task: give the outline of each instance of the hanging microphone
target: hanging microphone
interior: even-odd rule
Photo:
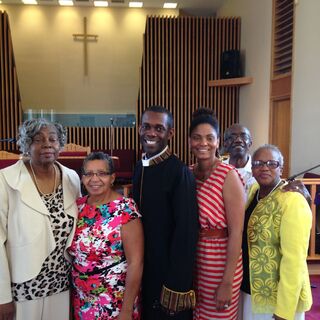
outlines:
[[[297,177],[303,174],[319,167],[320,167],[320,164],[319,164],[315,166],[303,171],[293,175],[287,178],[287,181],[292,181]]]

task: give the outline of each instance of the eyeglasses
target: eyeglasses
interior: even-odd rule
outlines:
[[[232,142],[236,141],[239,137],[242,141],[249,142],[251,139],[250,135],[249,135],[245,133],[239,133],[241,134],[232,133],[234,134],[230,134],[226,139],[226,140],[230,140]]]
[[[84,172],[83,175],[85,178],[92,178],[96,175],[99,178],[104,178],[112,174],[113,173],[102,171],[94,172],[90,171],[88,172]]]
[[[275,160],[261,161],[263,160],[254,160],[256,161],[252,161],[252,168],[263,168],[265,164],[269,169],[275,169],[279,167],[280,166],[280,162]]]

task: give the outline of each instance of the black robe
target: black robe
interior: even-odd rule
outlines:
[[[171,155],[167,158],[156,164],[143,168],[141,160],[136,166],[133,179],[133,196],[140,210],[144,229],[145,243],[144,273],[142,283],[142,304],[143,320],[183,319],[192,319],[192,311],[182,311],[173,316],[167,316],[160,308],[159,301],[161,290],[163,285],[172,290],[184,293],[193,288],[193,278],[196,247],[198,236],[198,218],[195,180],[189,169],[175,155]]]

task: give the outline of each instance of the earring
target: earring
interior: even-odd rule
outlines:
[[[28,151],[23,154],[23,158],[29,159],[30,157],[30,152]]]

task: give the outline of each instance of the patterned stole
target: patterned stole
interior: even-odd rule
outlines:
[[[187,292],[179,292],[171,290],[163,285],[160,297],[160,304],[167,310],[168,310],[174,314],[181,311],[193,309],[195,308],[196,300],[195,291],[191,290]]]
[[[149,160],[149,166],[157,165],[158,164],[164,161],[170,157],[171,155],[172,154],[170,149],[168,147],[165,151],[165,152],[162,153],[158,156],[154,158]]]

